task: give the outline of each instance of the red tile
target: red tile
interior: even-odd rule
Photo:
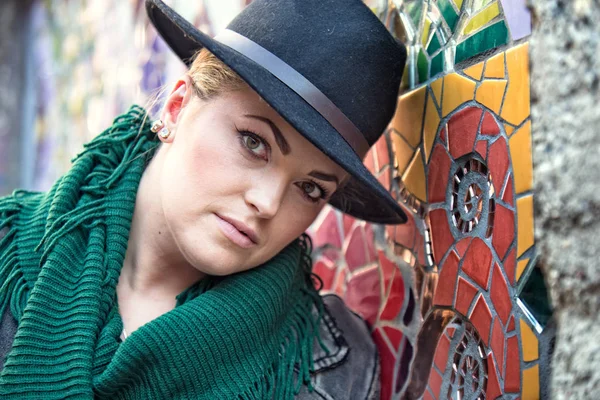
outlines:
[[[392,279],[395,273],[398,268],[395,263],[389,260],[385,255],[383,251],[378,251],[378,258],[380,267],[382,272],[383,278],[384,291],[387,291],[391,284]]]
[[[425,391],[424,395],[423,396],[423,400],[437,400],[428,392],[430,391]],[[385,400],[386,399],[388,399],[384,397],[380,397]]]
[[[491,313],[489,309],[483,296],[480,295],[472,312],[469,318],[477,330],[481,338],[486,345],[489,346],[490,329],[491,325],[492,318]]]
[[[378,327],[373,333],[373,339],[379,351],[379,357],[381,372],[381,399],[391,399],[393,391],[394,366],[396,361],[395,355],[393,354],[382,335]]]
[[[346,292],[346,278],[348,274],[348,270],[344,267],[345,268],[340,268],[340,269],[337,276],[335,281],[333,290],[339,297],[344,298],[345,298]]]
[[[428,168],[428,201],[430,204],[442,202],[445,202],[446,196],[446,192],[451,164],[450,156],[446,152],[442,145],[438,144],[435,147],[431,156]]]
[[[456,329],[452,327],[450,327],[446,329],[448,333],[450,339],[451,339],[455,336],[454,335]]]
[[[371,149],[366,155],[363,161],[366,166],[370,172],[374,174],[378,171],[375,170],[374,155],[373,157],[374,148],[371,148]]]
[[[434,298],[434,305],[443,306],[450,306],[453,304],[454,294],[456,286],[456,282],[458,271],[459,258],[454,251],[452,251],[442,265]]]
[[[372,224],[366,224],[364,228],[365,239],[366,241],[367,252],[366,254],[368,262],[373,262],[377,260],[377,256],[375,246],[375,241]]]
[[[385,189],[389,191],[391,187],[391,168],[387,167],[389,168],[385,168],[382,172],[380,172],[377,179],[382,184]]]
[[[401,341],[403,337],[403,333],[398,329],[393,327],[388,326],[384,326],[383,329],[386,335],[392,344],[396,352],[398,351]]]
[[[492,330],[491,347],[492,351],[497,362],[499,367],[499,371],[503,371],[504,359],[504,351],[505,339],[503,330],[499,320],[495,316]]]
[[[450,341],[446,335],[441,335],[440,340],[439,340],[435,351],[434,362],[438,369],[443,372],[445,371],[448,359],[448,355],[450,347]]]
[[[357,221],[354,217],[349,216],[349,215],[344,213],[343,215],[343,219],[344,233],[345,236],[349,234],[353,226]]]
[[[484,140],[478,140],[475,147],[475,151],[480,154],[484,161],[485,159],[486,161],[487,154],[488,142]]]
[[[487,244],[477,237],[473,239],[473,240],[465,255],[462,266],[462,270],[478,284],[483,288],[486,289],[489,278],[490,270],[492,259],[492,255]]]
[[[507,333],[509,333],[515,330],[515,321],[513,316],[511,314],[509,321],[507,325]]]
[[[503,186],[509,164],[508,150],[506,141],[502,136],[500,138],[490,145],[488,158],[487,159],[488,170],[490,171],[491,176],[494,187],[499,192]]]
[[[506,282],[502,274],[499,266],[495,264],[492,278],[492,282],[490,295],[495,309],[503,324],[506,324],[512,308],[512,304]]]
[[[442,386],[442,378],[439,373],[432,368],[430,371],[429,382],[428,380],[428,385],[431,389],[433,394],[436,399],[439,398],[441,386]]]
[[[405,296],[405,285],[401,273],[399,269],[397,269],[392,279],[392,284],[389,295],[387,299],[383,310],[380,317],[381,320],[392,321],[397,317],[403,305]]]
[[[516,255],[516,250],[514,247],[507,256],[504,261],[503,264],[505,272],[508,277],[511,286],[515,284],[515,272],[516,258],[515,253]]]
[[[375,145],[375,149],[377,156],[378,166],[379,171],[390,164],[389,150],[386,138],[386,135],[382,135]]]
[[[401,225],[388,225],[388,234],[392,240],[396,243],[401,244],[405,247],[411,249],[415,246],[414,245],[416,230],[415,222],[411,215],[407,214],[408,218],[406,223]]]
[[[498,124],[497,122],[491,113],[487,112],[485,112],[481,128],[481,133],[485,135],[490,135],[494,136],[500,133],[500,129]]]
[[[440,136],[440,140],[445,144],[447,144],[447,128],[445,127],[441,129]]]
[[[463,257],[466,251],[471,243],[473,239],[472,237],[462,238],[455,246],[456,251],[460,257]]]
[[[342,248],[341,236],[338,227],[338,218],[337,211],[333,208],[329,210],[327,215],[323,221],[315,231],[314,236],[314,244],[315,248],[328,244],[335,246],[337,248]]]
[[[465,154],[472,152],[478,128],[482,113],[481,109],[474,107],[467,107],[450,118],[448,125],[448,133],[449,151],[453,158],[456,159]]]
[[[504,391],[510,393],[516,393],[520,392],[520,376],[521,374],[520,367],[519,346],[517,336],[512,336],[507,339],[506,373]]]
[[[488,372],[488,376],[486,392],[486,399],[495,399],[499,398],[502,393],[500,387],[500,385],[493,357],[490,354],[487,359]]]
[[[504,192],[502,196],[502,200],[506,203],[512,206],[514,206],[514,198],[513,179],[512,174],[510,174],[508,178],[507,184],[505,188]]]
[[[416,252],[417,262],[421,265],[425,265],[426,263],[424,249],[425,251],[424,244],[424,237],[419,234],[417,234],[415,239],[415,243],[414,252]]]
[[[369,260],[366,253],[367,249],[363,227],[360,225],[356,225],[350,233],[345,250],[345,255],[346,263],[350,271],[352,272],[358,268],[367,264]]]
[[[456,299],[454,308],[465,316],[468,315],[468,311],[474,297],[477,293],[477,289],[471,284],[462,278],[460,276],[458,280],[458,285]]]
[[[514,212],[496,203],[493,232],[492,239],[492,243],[500,259],[503,259],[509,247],[514,240],[515,226],[515,219]]]
[[[441,260],[448,249],[454,242],[454,238],[450,230],[446,213],[446,211],[442,209],[437,209],[429,212],[430,225],[434,258],[437,260]]]
[[[352,277],[347,284],[347,289],[343,299],[348,307],[359,314],[364,319],[372,325],[374,324],[381,305],[379,273],[378,268],[374,267]]]
[[[336,271],[336,266],[330,261],[326,259],[320,259],[314,264],[313,271],[316,274],[320,277],[323,283],[323,290],[332,290]]]

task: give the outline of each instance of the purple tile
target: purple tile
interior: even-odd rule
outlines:
[[[506,20],[508,24],[512,40],[517,40],[525,37],[531,35],[531,17],[524,0],[501,0]]]

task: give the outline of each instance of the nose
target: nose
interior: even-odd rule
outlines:
[[[245,194],[245,201],[255,212],[258,217],[268,219],[273,218],[277,213],[280,207],[284,197],[287,184],[283,177],[275,177],[271,175],[266,175],[253,181]]]

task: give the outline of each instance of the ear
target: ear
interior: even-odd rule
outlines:
[[[166,141],[172,141],[175,133],[178,122],[181,120],[182,112],[185,106],[191,101],[194,90],[192,81],[189,75],[185,74],[176,82],[171,92],[167,98],[162,113],[161,118],[167,128],[171,130],[172,133]]]

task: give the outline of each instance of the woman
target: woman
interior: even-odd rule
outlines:
[[[401,223],[406,219],[399,206],[360,161],[392,118],[406,53],[360,0],[256,0],[237,17],[224,33],[213,39],[200,32],[159,0],[146,0],[148,15],[163,38],[190,68],[167,97],[160,119],[150,126],[144,110],[134,106],[96,139],[75,159],[72,168],[46,193],[17,192],[0,201],[0,303],[2,307],[2,356],[6,356],[0,379],[1,398],[216,399],[361,399],[378,397],[377,357],[366,326],[334,296],[320,298],[310,274],[310,242],[303,234],[327,202],[357,217],[380,223]]]

